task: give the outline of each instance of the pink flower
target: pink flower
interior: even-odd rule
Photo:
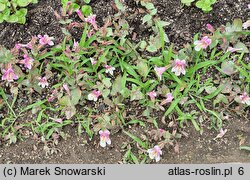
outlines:
[[[162,134],[166,131],[165,130],[160,128],[159,130],[160,134]]]
[[[80,49],[79,44],[78,42],[74,40],[74,42],[73,46],[72,51],[77,52],[79,52]]]
[[[33,59],[26,54],[24,54],[23,57],[24,59],[20,61],[21,64],[25,64],[24,65],[27,69],[31,69],[34,61],[34,59]]]
[[[24,45],[17,43],[19,44],[15,44],[15,48],[16,50],[20,50],[23,46]]]
[[[43,45],[47,45],[47,44],[51,46],[55,45],[53,44],[55,43],[51,40],[55,39],[52,37],[47,36],[49,35],[43,35],[45,36],[38,35],[39,41],[40,44]]]
[[[232,53],[238,51],[242,51],[242,48],[238,48],[228,47],[227,52],[231,52]]]
[[[18,79],[18,77],[14,72],[14,71],[11,66],[7,69],[8,70],[3,69],[3,73],[2,80],[7,80],[9,82],[13,82],[13,81]]]
[[[85,19],[81,11],[82,10],[77,9],[76,12],[78,15],[80,19],[84,21]]]
[[[97,101],[99,96],[101,96],[101,92],[96,90],[93,90],[88,96],[88,100],[93,101]]]
[[[46,77],[39,77],[39,81],[38,85],[42,87],[43,88],[47,87],[45,86],[49,86],[49,85],[47,81]]]
[[[48,102],[52,102],[55,98],[54,96],[50,96],[48,99]]]
[[[244,29],[248,29],[246,28],[250,27],[250,20],[248,20],[244,23],[242,24],[244,25],[242,25]]]
[[[110,73],[113,77],[113,71],[116,69],[114,67],[107,65],[105,67],[106,70],[105,71],[106,73]]]
[[[248,4],[248,9],[250,9],[250,4]]]
[[[102,147],[106,147],[106,144],[110,145],[111,144],[111,140],[109,136],[110,134],[111,133],[107,130],[103,131],[101,130],[99,131],[100,139],[100,146]]]
[[[92,26],[96,29],[99,29],[97,28],[96,19],[96,15],[91,15],[86,18],[84,20],[89,23],[93,25]]]
[[[154,100],[157,95],[157,94],[154,90],[150,92],[149,91],[148,95],[152,101],[153,100]]]
[[[167,93],[166,95],[166,99],[163,100],[160,105],[164,105],[168,103],[171,103],[174,98],[172,94],[173,93]]]
[[[62,123],[63,119],[61,118],[57,118],[53,119],[53,120],[58,123]]]
[[[212,25],[211,24],[207,24],[206,26],[209,31],[213,33],[214,33],[215,30],[214,29]]]
[[[71,94],[69,88],[67,84],[65,84],[67,83],[63,84],[63,87],[69,96]]]
[[[95,31],[92,29],[87,33],[87,37],[89,38],[93,35]]]
[[[212,42],[212,40],[206,36],[204,37],[200,40],[198,40],[194,42],[195,48],[196,51],[200,51],[202,49],[206,49]]]
[[[95,58],[90,58],[91,64],[94,65],[98,62],[95,60],[93,59]]]
[[[224,136],[227,131],[227,129],[223,130],[221,127],[220,132],[214,139],[221,138]]]
[[[52,92],[52,93],[48,99],[48,102],[52,102],[56,97],[57,90],[55,88]]]
[[[250,98],[246,92],[244,92],[240,97],[241,103],[244,104],[250,105]]]
[[[172,94],[173,93],[167,93],[166,95],[166,99],[167,103],[173,102],[172,101],[174,98]]]
[[[175,73],[176,76],[180,76],[180,74],[181,74],[185,75],[186,71],[185,69],[186,63],[186,62],[187,61],[183,60],[176,59],[174,63],[174,66],[171,71]]]
[[[149,149],[147,151],[149,154],[150,159],[155,159],[157,163],[159,160],[160,162],[160,155],[162,155],[162,152],[160,147],[156,145],[156,146],[153,147],[155,148]]]
[[[156,73],[156,74],[159,78],[161,81],[162,78],[162,74],[168,69],[165,67],[155,67],[154,69]]]

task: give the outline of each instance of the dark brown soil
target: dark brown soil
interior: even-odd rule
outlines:
[[[64,130],[68,136],[66,140],[60,140],[58,146],[51,146],[50,151],[45,151],[43,143],[37,144],[37,141],[31,138],[22,142],[18,141],[15,145],[7,146],[0,143],[0,163],[123,163],[124,150],[120,148],[122,144],[131,142],[130,138],[119,132],[112,136],[112,145],[106,149],[99,147],[97,138],[89,142],[88,137],[78,137],[75,129],[69,127]],[[239,116],[230,116],[223,128],[228,129],[226,135],[221,139],[213,140],[218,133],[214,130],[205,129],[202,135],[195,131],[191,123],[189,127],[183,129],[188,133],[188,137],[179,139],[180,149],[180,153],[176,154],[172,148],[168,149],[164,149],[161,163],[209,163],[242,162],[250,162],[249,152],[239,150],[240,142],[244,145],[250,145],[250,120],[249,113],[247,117]],[[157,7],[159,16],[164,20],[172,23],[165,29],[171,41],[179,48],[184,44],[191,41],[194,34],[200,32],[205,31],[205,24],[210,23],[216,27],[231,21],[235,18],[241,18],[245,21],[249,16],[250,10],[246,8],[249,1],[245,0],[220,0],[214,6],[214,10],[206,14],[195,7],[183,7],[178,0],[155,0],[154,3]],[[39,4],[30,6],[26,25],[10,24],[6,23],[0,24],[0,44],[10,48],[14,46],[16,42],[26,43],[30,40],[32,35],[45,34],[55,37],[57,42],[60,42],[63,37],[59,24],[54,16],[54,10],[59,11],[60,7],[60,0],[40,0]],[[140,25],[142,14],[138,14],[134,19],[132,14],[137,12],[138,7],[133,0],[128,0],[127,3],[129,15],[128,20],[133,28],[133,31],[137,33],[139,38],[147,37],[149,34],[148,29]],[[94,11],[97,15],[99,23],[106,17],[115,13],[115,10],[111,7],[113,1],[109,0],[93,0],[91,4]],[[147,134],[147,129],[132,126],[129,131],[139,134]],[[133,149],[133,153],[137,154],[138,149]]]

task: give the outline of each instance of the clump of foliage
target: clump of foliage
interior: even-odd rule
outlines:
[[[26,20],[27,9],[25,7],[32,3],[36,3],[39,1],[37,0],[0,0],[0,22],[1,24],[4,20],[5,21],[12,23],[16,23],[25,24]]]
[[[115,132],[120,130],[131,139],[132,143],[136,143],[141,152],[138,159],[132,151],[130,144],[123,144],[123,149],[127,149],[123,161],[136,163],[147,162],[146,152],[150,158],[159,162],[163,147],[174,146],[174,150],[178,153],[178,144],[176,140],[182,136],[179,132],[184,125],[190,123],[202,134],[205,125],[210,124],[210,128],[221,132],[216,138],[222,138],[228,129],[223,129],[223,120],[229,118],[222,113],[228,114],[227,109],[237,106],[237,113],[243,113],[250,105],[250,81],[249,66],[243,60],[244,55],[249,53],[248,48],[240,41],[250,35],[247,29],[250,25],[246,22],[244,23],[239,19],[217,29],[208,23],[207,27],[208,33],[195,35],[194,40],[191,44],[187,44],[180,51],[174,51],[173,45],[168,45],[169,41],[163,27],[169,25],[156,16],[157,10],[152,3],[140,3],[146,10],[142,21],[148,28],[152,28],[152,33],[149,39],[142,39],[137,44],[129,39],[129,25],[125,17],[126,5],[120,0],[114,2],[119,11],[112,19],[108,16],[101,27],[86,0],[83,7],[72,1],[63,0],[62,12],[58,12],[56,16],[64,26],[63,30],[65,37],[61,43],[55,44],[54,38],[47,35],[35,35],[28,44],[18,44],[10,50],[0,46],[0,108],[5,108],[7,112],[3,115],[0,127],[0,136],[5,140],[14,143],[21,136],[26,136],[20,129],[24,127],[32,128],[34,134],[41,137],[42,141],[49,141],[52,137],[55,141],[60,137],[65,137],[61,130],[65,125],[73,124],[77,126],[77,130],[79,135],[86,131],[91,140],[94,135],[99,134],[101,148],[111,144],[112,136]],[[138,125],[146,128],[149,123],[153,124],[147,132],[142,135],[134,135],[125,129],[130,125]],[[75,26],[82,29],[81,37],[77,41],[70,32]],[[16,120],[30,112],[34,118],[21,122]],[[14,108],[15,102],[21,104],[28,96],[29,102],[24,107]],[[140,109],[140,115],[134,115],[128,111],[138,111],[130,105],[135,103]],[[69,18],[73,13],[78,15],[78,22]],[[36,101],[31,97],[35,94],[39,94],[42,98]],[[209,77],[208,74],[210,67],[216,72]],[[153,115],[162,113],[162,117]],[[25,98],[20,91],[25,92]]]
[[[195,5],[199,8],[203,10],[201,11],[208,12],[212,10],[212,5],[216,3],[216,0],[198,0]],[[187,6],[190,6],[192,2],[196,1],[194,0],[181,0],[181,2]]]

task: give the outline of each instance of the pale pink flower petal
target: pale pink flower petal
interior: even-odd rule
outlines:
[[[96,19],[96,15],[91,15],[86,18],[84,20],[89,23],[96,29],[99,29],[97,28]]]
[[[212,42],[212,40],[206,36],[204,37],[200,40],[198,40],[194,42],[195,48],[196,51],[200,51],[202,49],[206,49]]]
[[[232,53],[238,51],[242,51],[242,48],[238,48],[228,47],[227,52],[231,52]]]
[[[174,63],[174,66],[171,71],[175,73],[176,76],[180,76],[181,74],[185,75],[186,74],[185,65],[186,67],[186,62],[187,61],[183,60],[176,59]]]
[[[157,94],[154,89],[153,91],[149,92],[148,95],[152,101],[153,100],[156,98]]]
[[[105,72],[110,74],[113,75],[113,71],[116,69],[114,67],[107,65],[105,67],[105,70],[106,68]]]
[[[149,149],[147,151],[149,154],[150,159],[155,159],[157,163],[159,160],[160,162],[160,157],[162,154],[161,148],[160,147],[156,145],[156,146],[153,147],[155,148]]]
[[[165,67],[155,67],[154,69],[156,73],[156,74],[159,78],[161,81],[162,78],[162,74],[168,69]]]
[[[88,100],[93,101],[97,101],[99,96],[101,96],[101,92],[96,90],[93,90],[88,96]]]
[[[166,99],[167,103],[173,102],[172,101],[174,98],[172,94],[173,93],[167,93],[166,95]]]
[[[215,139],[220,138],[222,138],[225,134],[227,131],[227,129],[223,130],[221,127],[220,132],[215,138]]]
[[[81,11],[82,10],[77,9],[76,12],[78,15],[80,19],[84,21],[85,20],[83,15]]]
[[[211,24],[207,24],[206,26],[209,31],[213,33],[214,33],[215,30],[214,29],[212,25]]]
[[[241,103],[244,104],[250,105],[250,97],[245,91],[240,97]]]
[[[38,85],[42,87],[43,88],[47,87],[45,86],[49,86],[49,85],[47,81],[46,77],[39,77],[39,81]]]
[[[3,69],[3,73],[2,80],[7,80],[9,82],[13,82],[13,81],[18,79],[18,77],[15,73],[11,66],[7,69],[8,70]]]
[[[33,59],[26,54],[24,54],[23,57],[24,59],[19,62],[22,64],[24,64],[25,68],[30,69],[31,69],[34,61],[34,59]]]
[[[244,23],[242,24],[244,25],[242,25],[244,29],[248,29],[246,28],[250,27],[250,20],[248,20]]]
[[[55,45],[53,44],[55,43],[51,40],[55,39],[53,37],[49,37],[48,35],[41,36],[43,35],[38,35],[39,41],[40,44],[43,45],[47,45],[47,44],[51,46]]]
[[[91,64],[94,65],[98,62],[93,58],[90,58]]]
[[[100,146],[102,147],[106,147],[106,144],[110,145],[111,144],[111,140],[109,136],[110,136],[110,132],[107,130],[103,131],[101,130],[99,131],[100,139]]]

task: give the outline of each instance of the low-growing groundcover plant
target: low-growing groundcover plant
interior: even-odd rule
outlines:
[[[248,25],[237,19],[231,24],[217,28],[207,23],[207,33],[195,35],[193,42],[177,52],[169,42],[164,30],[168,23],[160,20],[154,12],[155,8],[152,3],[141,3],[147,10],[142,20],[153,33],[149,38],[136,43],[129,37],[129,24],[126,20],[125,5],[120,1],[115,1],[118,11],[112,19],[108,17],[101,27],[87,2],[82,6],[72,1],[62,0],[63,8],[61,12],[57,12],[56,16],[63,25],[64,39],[60,44],[55,44],[55,39],[47,34],[34,35],[29,43],[25,44],[17,43],[15,47],[10,50],[0,46],[0,69],[1,73],[0,90],[0,109],[4,109],[5,114],[1,117],[0,132],[2,139],[11,143],[15,143],[17,138],[22,139],[28,136],[23,129],[31,129],[34,136],[38,137],[45,143],[51,140],[57,145],[59,137],[64,138],[63,127],[67,125],[76,126],[79,135],[86,132],[91,140],[96,135],[100,141],[99,145],[104,148],[112,144],[112,138],[118,130],[131,139],[131,144],[123,144],[125,150],[124,161],[130,163],[145,163],[153,159],[158,163],[164,150],[171,146],[178,152],[178,138],[181,138],[181,128],[190,122],[201,135],[205,126],[218,131],[218,135],[215,139],[222,138],[227,131],[222,127],[229,115],[228,108],[236,107],[237,113],[242,114],[250,105],[250,83],[249,65],[244,60],[244,56],[249,53],[248,48],[240,41],[249,35]],[[136,124],[148,128],[148,133],[141,136],[132,134],[126,127]],[[141,107],[141,115],[139,116],[128,113],[132,103],[137,105],[132,108]],[[70,33],[76,27],[82,29],[81,39],[77,39]],[[131,148],[136,143],[140,153],[135,153]],[[211,67],[215,73],[211,77],[207,75]],[[41,99],[35,100],[31,97],[41,95]],[[15,107],[15,104],[24,104],[24,107]],[[22,118],[31,113],[32,118]],[[48,153],[53,153],[51,149],[47,146]],[[77,22],[71,16],[77,16]],[[157,117],[153,114],[163,114]],[[194,105],[196,109],[189,109]],[[144,17],[150,14],[150,18]]]
[[[192,4],[190,3],[197,2],[195,3],[196,7],[197,7],[201,9],[203,10],[201,11],[208,12],[212,10],[212,5],[216,3],[217,0],[197,0],[199,1],[191,0],[181,0],[181,3],[186,4],[184,5],[189,6]]]
[[[38,0],[0,0],[0,22],[1,24],[4,20],[5,21],[12,23],[16,23],[25,24],[26,20],[27,9],[26,8],[29,4],[33,3],[33,4],[38,2]]]

